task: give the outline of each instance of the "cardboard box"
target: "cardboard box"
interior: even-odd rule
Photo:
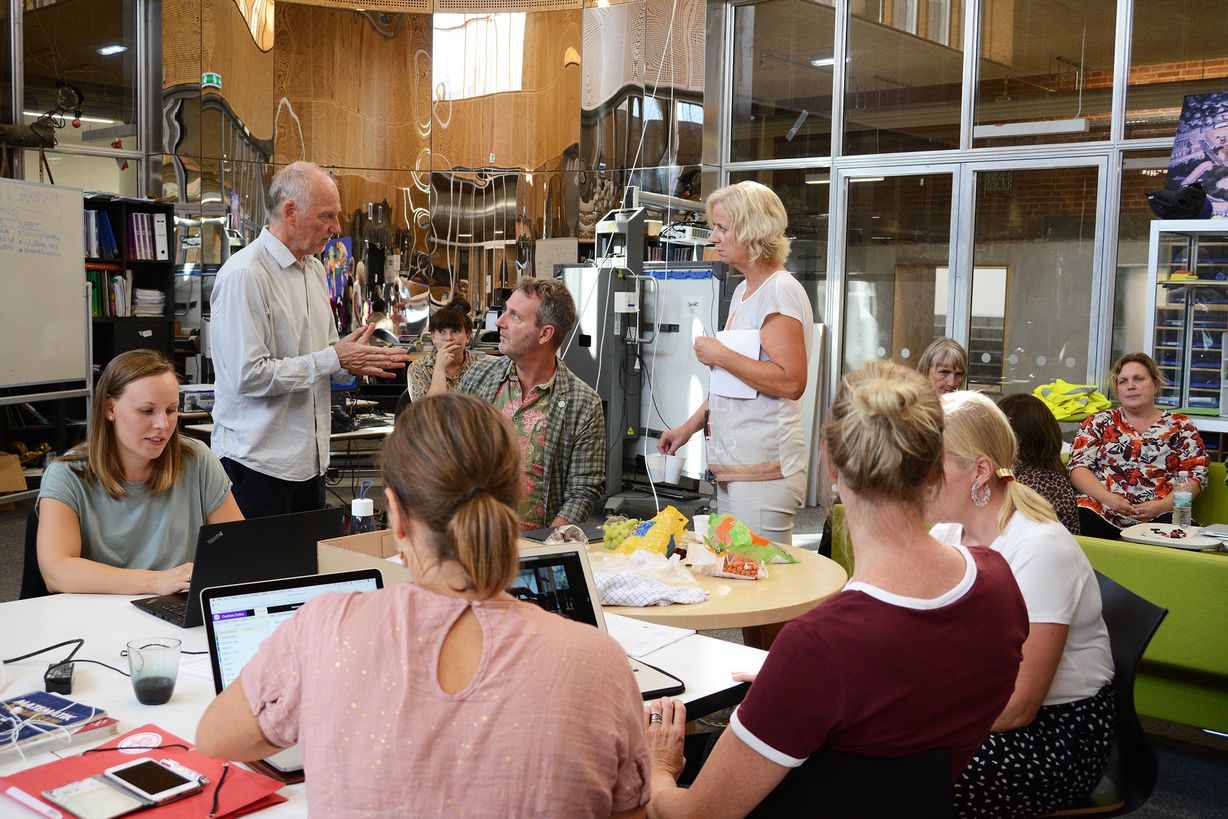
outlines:
[[[393,562],[388,559],[398,557],[398,551],[394,537],[390,531],[383,530],[373,532],[323,540],[318,543],[318,561],[320,574],[370,568],[377,568],[381,571],[385,587],[411,580],[409,569],[397,562]]]
[[[25,492],[28,487],[17,455],[2,453],[0,457],[0,493]]]

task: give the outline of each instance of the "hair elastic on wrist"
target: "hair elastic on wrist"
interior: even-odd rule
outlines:
[[[1015,476],[1013,470],[1006,468],[998,468],[994,474],[1004,482],[1008,483],[1015,480]]]

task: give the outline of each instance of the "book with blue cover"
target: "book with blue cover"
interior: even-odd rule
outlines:
[[[62,728],[68,729],[94,722],[106,717],[105,711],[86,704],[74,701],[53,693],[42,691],[36,691],[27,694],[0,700],[0,749],[22,744],[36,740]]]

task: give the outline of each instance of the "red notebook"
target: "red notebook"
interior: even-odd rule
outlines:
[[[69,757],[0,777],[0,793],[13,798],[7,791],[12,787],[50,808],[56,808],[40,796],[44,791],[99,774],[106,769],[141,756],[157,759],[170,759],[210,779],[201,792],[174,802],[140,811],[141,816],[201,818],[208,815],[222,774],[223,762],[180,748],[149,750],[155,746],[178,744],[193,747],[190,743],[152,724],[147,724],[103,744],[98,749],[120,749],[105,751],[99,750]],[[276,793],[283,784],[271,778],[231,764],[220,794],[217,817],[238,817],[286,801],[286,797]]]

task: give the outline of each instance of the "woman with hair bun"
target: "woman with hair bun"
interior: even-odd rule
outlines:
[[[407,382],[410,400],[416,402],[421,400],[436,386],[447,391],[454,390],[465,374],[485,354],[468,349],[473,337],[474,327],[471,316],[472,309],[467,301],[457,298],[433,313],[428,320],[428,329],[434,348],[434,352],[411,363],[408,369]]]
[[[757,331],[760,351],[753,359],[706,335],[694,340],[695,355],[701,364],[724,369],[757,392],[753,398],[732,398],[712,393],[686,422],[661,434],[657,449],[671,455],[707,426],[709,430],[707,464],[715,476],[719,510],[745,522],[751,530],[777,542],[791,543],[794,519],[805,495],[810,444],[803,432],[800,398],[806,390],[813,335],[813,312],[808,294],[784,267],[791,244],[785,233],[789,216],[775,192],[758,182],[744,181],[716,190],[706,200],[714,247],[721,259],[745,276],[732,295],[725,330]]]
[[[1089,794],[1103,775],[1112,742],[1115,708],[1111,683],[1115,672],[1107,630],[1102,618],[1099,588],[1092,567],[1073,536],[1059,523],[1049,502],[1015,479],[1011,466],[1017,461],[1017,442],[1005,415],[988,397],[964,390],[942,396],[945,419],[944,480],[928,516],[941,522],[930,533],[946,543],[989,547],[1007,559],[1027,606],[1029,631],[1013,693],[993,724],[992,732],[954,786],[957,815],[993,817],[1031,817],[1056,811]]]
[[[937,393],[918,373],[888,362],[872,361],[844,378],[825,431],[824,461],[844,500],[856,571],[844,589],[784,626],[746,695],[687,790],[675,785],[682,768],[686,709],[669,698],[645,705],[645,723],[653,763],[651,813],[655,816],[744,816],[758,806],[762,815],[799,815],[820,809],[822,797],[801,806],[795,784],[822,780],[824,765],[840,763],[836,756],[894,758],[940,749],[946,752],[952,780],[966,766],[1012,693],[1026,631],[1026,611],[1006,561],[990,549],[943,544],[926,533],[923,508],[942,477],[943,417]]]
[[[376,592],[320,595],[307,603],[266,640],[235,681],[209,706],[197,730],[198,751],[217,758],[253,760],[297,743],[304,757],[310,814],[329,817],[459,815],[538,816],[641,816],[649,795],[640,693],[621,647],[605,633],[514,599],[505,592],[517,575],[521,465],[517,436],[510,422],[486,401],[454,392],[411,404],[398,420],[380,455],[390,527],[413,581]]]

